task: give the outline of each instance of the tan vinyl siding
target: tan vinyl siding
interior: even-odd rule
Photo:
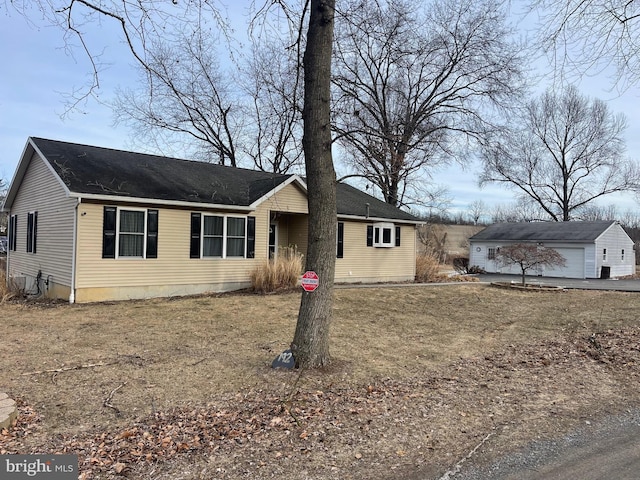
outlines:
[[[102,259],[103,204],[83,204],[78,225],[77,288],[98,287],[130,287],[199,284],[216,285],[243,283],[248,280],[248,273],[255,264],[255,260],[238,258],[223,259],[217,258],[206,258],[194,259],[190,258],[190,210],[158,209],[158,258],[152,259],[132,258]],[[231,216],[244,216],[234,212]],[[221,214],[218,212],[202,212],[204,213]]]
[[[383,248],[367,247],[366,237],[368,223],[362,222],[350,222],[344,221],[344,258],[336,259],[336,282],[350,283],[355,282],[372,283],[390,281],[413,281],[415,277],[415,263],[416,241],[415,227],[411,225],[401,225],[401,243],[400,247]]]
[[[272,211],[276,211],[294,213],[308,213],[308,207],[306,193],[294,183],[287,185],[276,193],[265,200],[260,204],[259,209],[267,209]]]
[[[57,296],[70,292],[73,249],[73,230],[76,200],[67,196],[65,190],[45,163],[38,155],[34,154],[29,164],[11,209],[10,215],[17,215],[17,239],[16,251],[9,252],[9,275],[27,277],[27,287],[34,286],[33,282],[40,270],[42,277],[42,288],[45,294]],[[27,217],[29,213],[37,211],[37,236],[36,253],[27,253]],[[45,285],[46,280],[49,284]]]
[[[215,291],[225,291],[249,287],[251,270],[267,257],[268,245],[269,215],[272,210],[288,208],[296,212],[306,209],[306,198],[298,187],[289,185],[261,204],[255,211],[248,214],[197,210],[192,211],[210,215],[252,216],[256,218],[256,259],[231,258],[227,259],[213,258],[190,259],[190,217],[192,210],[150,207],[158,210],[158,258],[152,259],[128,258],[102,259],[103,204],[82,203],[78,222],[77,283],[76,301],[81,302],[109,299],[125,299],[194,294]],[[121,205],[111,205],[120,208],[129,208]],[[134,209],[141,207],[128,207]]]

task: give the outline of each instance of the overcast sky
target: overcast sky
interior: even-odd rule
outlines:
[[[73,113],[63,118],[65,95],[84,85],[91,70],[87,60],[79,51],[74,58],[66,51],[61,31],[45,25],[30,24],[14,12],[7,12],[4,5],[0,4],[0,57],[2,61],[2,72],[0,80],[0,176],[10,182],[29,135],[33,136],[120,149],[130,149],[130,131],[113,127],[113,114],[108,107],[92,99],[81,107],[82,111]],[[491,187],[477,188],[478,165],[471,165],[463,170],[456,165],[436,173],[433,181],[447,188],[453,200],[452,210],[466,210],[468,203],[481,199],[489,206],[509,203],[513,194],[503,188]],[[620,96],[612,92],[609,78],[586,78],[579,86],[582,93],[608,101],[612,110],[617,113],[624,113],[628,118],[627,147],[630,157],[640,160],[640,89],[633,89]],[[130,58],[113,33],[105,29],[104,34],[104,60],[112,65],[100,75],[100,99],[112,100],[116,88],[136,79]],[[605,205],[616,203],[619,212],[638,207],[638,203],[634,197],[627,195],[602,200]]]

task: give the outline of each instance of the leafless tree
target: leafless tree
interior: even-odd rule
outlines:
[[[469,204],[468,209],[468,213],[471,220],[474,225],[478,225],[481,219],[486,215],[487,211],[487,205],[481,200],[475,200]]]
[[[619,215],[618,219],[623,226],[624,227],[630,229],[636,229],[640,228],[640,217],[639,213],[635,210],[628,209],[623,212]]]
[[[619,218],[618,210],[615,204],[604,205],[588,204],[576,211],[576,218],[582,221],[613,221]]]
[[[187,2],[169,2],[161,0],[149,0],[134,2],[127,0],[10,0],[10,6],[28,20],[38,15],[51,25],[60,29],[63,36],[68,53],[79,60],[88,61],[89,81],[83,86],[70,86],[68,111],[73,110],[89,99],[99,100],[101,72],[110,66],[103,61],[104,38],[96,39],[96,33],[105,22],[118,26],[120,38],[111,40],[121,41],[128,47],[134,61],[143,67],[152,65],[147,61],[147,50],[154,43],[172,33],[183,31],[184,26],[195,22],[206,30],[225,35],[230,31],[223,14],[224,8],[219,0],[194,0]]]
[[[640,44],[640,4],[634,1],[620,0],[531,0],[531,6],[539,20],[540,29],[538,33],[539,41],[552,60],[560,73],[582,75],[588,73],[599,73],[612,67],[617,74],[617,83],[623,87],[630,84],[637,84],[640,79],[640,55],[638,55]]]
[[[223,165],[238,166],[237,144],[245,115],[241,99],[237,95],[231,73],[222,69],[219,63],[218,44],[214,34],[195,22],[181,27],[180,32],[166,38],[154,38],[147,41],[144,64],[138,63],[140,77],[139,88],[120,91],[113,108],[118,122],[128,125],[136,132],[136,141],[145,145],[156,145],[162,151],[178,151],[190,157]]]
[[[546,212],[540,208],[538,204],[527,198],[519,197],[513,202],[506,204],[499,204],[494,206],[490,213],[491,223],[518,222],[547,221],[551,219]]]
[[[299,65],[298,45],[290,42],[287,46],[280,36],[270,35],[265,38],[261,36],[252,47],[251,56],[244,67],[241,82],[250,102],[248,116],[251,120],[245,127],[246,140],[243,144],[243,152],[253,160],[253,164],[260,170],[278,173],[286,173],[295,168],[300,167],[303,160],[302,142],[302,70]]]
[[[568,221],[576,215],[576,211],[601,197],[615,192],[636,191],[640,186],[640,171],[636,163],[624,156],[623,132],[626,126],[623,115],[614,115],[603,101],[582,96],[575,87],[569,86],[560,94],[550,91],[528,103],[516,129],[485,147],[483,153],[484,168],[481,177],[481,184],[492,182],[503,184],[537,204],[554,221]]]
[[[335,127],[355,174],[375,185],[386,202],[396,206],[419,202],[412,190],[412,182],[427,181],[429,169],[453,158],[471,141],[483,139],[487,132],[496,130],[501,108],[510,106],[522,86],[522,48],[513,41],[507,24],[505,4],[498,0],[460,0],[419,3],[402,0],[346,0],[340,3],[340,14],[337,28],[334,75]]]
[[[519,243],[500,247],[496,254],[496,264],[503,266],[517,265],[520,267],[522,276],[522,286],[526,285],[526,272],[532,269],[545,266],[550,267],[563,267],[567,264],[564,257],[554,249],[545,247],[541,247],[535,244],[529,244]]]
[[[333,315],[333,290],[335,271],[337,220],[336,191],[336,178],[332,155],[331,108],[330,102],[332,53],[335,10],[335,0],[310,0],[309,20],[303,61],[304,71],[303,143],[308,189],[308,248],[306,260],[306,269],[316,271],[320,280],[319,287],[311,294],[303,294],[293,341],[291,347],[298,367],[319,367],[330,363],[329,344],[329,328]]]

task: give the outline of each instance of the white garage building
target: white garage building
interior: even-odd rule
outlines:
[[[604,222],[538,222],[502,223],[491,225],[470,238],[470,248],[469,265],[479,267],[490,273],[520,274],[519,266],[502,267],[496,264],[495,257],[501,246],[522,243],[534,243],[557,251],[566,259],[566,267],[546,268],[527,274],[554,277],[579,278],[613,278],[635,274],[635,264],[634,243],[618,222],[610,221]]]

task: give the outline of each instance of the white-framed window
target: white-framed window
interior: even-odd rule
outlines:
[[[190,258],[255,258],[255,217],[198,213],[193,212],[191,216],[191,231]]]
[[[625,251],[623,248],[621,251],[621,261],[624,261],[625,257]]]
[[[103,243],[102,258],[157,258],[158,234],[158,210],[153,209],[106,207],[103,214]]]
[[[367,226],[367,246],[383,248],[400,247],[400,237],[401,227],[389,222],[380,222]]]
[[[145,226],[145,210],[132,210],[118,209],[118,244],[117,257],[135,257],[144,258],[144,240],[146,231]]]
[[[603,261],[607,261],[607,249],[605,248],[603,248],[603,254],[602,259]]]
[[[490,260],[495,260],[497,251],[496,247],[488,247],[487,252],[487,258]]]

